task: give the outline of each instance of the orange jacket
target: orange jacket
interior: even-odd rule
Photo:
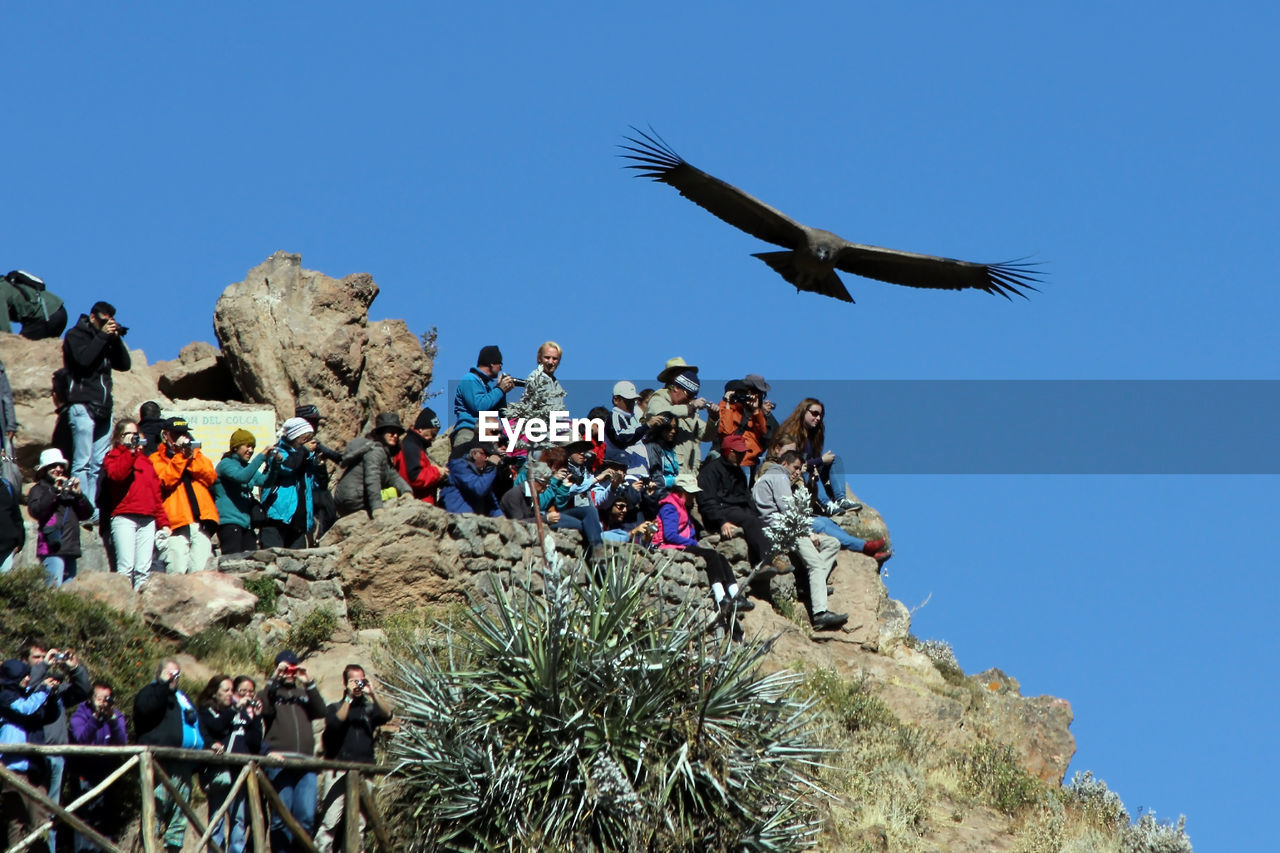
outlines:
[[[195,495],[201,520],[216,523],[219,518],[210,488],[216,481],[215,465],[197,448],[190,458],[181,453],[171,457],[163,444],[150,458],[159,478],[164,509],[168,517],[170,529],[174,530],[191,524],[195,519],[184,483],[184,474],[190,473],[191,492]]]
[[[746,442],[747,450],[743,459],[743,465],[754,466],[763,451],[763,441],[768,429],[766,418],[762,410],[757,409],[742,430],[742,434]],[[721,438],[738,432],[743,419],[742,406],[721,401],[719,407],[718,431]]]

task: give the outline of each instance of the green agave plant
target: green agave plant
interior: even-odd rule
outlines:
[[[476,604],[467,623],[418,643],[395,661],[389,681],[400,710],[401,730],[391,742],[392,779],[388,807],[406,848],[419,850],[728,851],[787,851],[811,847],[821,826],[813,796],[822,794],[814,779],[825,751],[815,744],[813,703],[795,697],[796,673],[758,674],[762,645],[733,643],[720,632],[710,633],[696,602],[667,608],[656,594],[656,575],[617,558],[596,570],[554,562],[539,574],[530,566],[510,593],[495,579],[489,600]],[[542,574],[542,594],[531,593]]]

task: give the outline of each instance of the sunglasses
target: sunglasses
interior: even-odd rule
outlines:
[[[815,410],[811,409],[806,411],[808,414],[817,417],[823,417],[825,413],[821,410]]]

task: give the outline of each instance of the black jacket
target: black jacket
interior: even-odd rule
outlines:
[[[714,531],[726,520],[726,510],[730,508],[744,509],[759,515],[744,473],[739,466],[730,463],[725,456],[719,456],[702,465],[698,477],[698,485],[701,490],[697,495],[697,503],[705,523]]]
[[[385,713],[374,703],[363,697],[353,700],[349,708],[347,720],[343,723],[336,715],[346,699],[329,705],[326,711],[326,723],[322,738],[324,754],[327,759],[373,764],[375,760],[374,743],[376,728],[390,721],[391,716]]]
[[[181,747],[183,743],[183,709],[179,703],[176,695],[167,682],[154,681],[141,689],[135,697],[133,719],[138,744],[171,747]]]
[[[7,480],[0,482],[0,562],[14,551],[22,548],[25,544],[25,526],[19,510],[19,485],[10,485]]]
[[[215,743],[221,743],[228,753],[243,754],[260,754],[263,732],[262,718],[254,714],[230,706],[224,709],[216,709],[208,706],[200,710],[199,722],[206,749]]]
[[[91,517],[93,508],[84,494],[75,495],[70,492],[59,494],[51,481],[44,476],[29,489],[27,500],[28,513],[42,529],[55,515],[61,520],[60,546],[56,549],[50,548],[50,555],[77,558],[81,556],[80,524]]]
[[[67,397],[67,404],[84,404],[96,420],[110,417],[112,409],[112,370],[127,371],[131,366],[130,356],[122,338],[104,333],[93,326],[88,315],[81,315],[77,324],[66,333],[63,342],[63,362],[70,374],[70,386]]]

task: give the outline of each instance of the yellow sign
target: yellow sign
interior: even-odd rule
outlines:
[[[276,438],[276,416],[273,409],[261,409],[164,411],[164,417],[182,417],[187,420],[193,439],[202,443],[203,454],[216,463],[228,449],[231,435],[236,429],[245,429],[254,435],[259,451],[274,443]]]

